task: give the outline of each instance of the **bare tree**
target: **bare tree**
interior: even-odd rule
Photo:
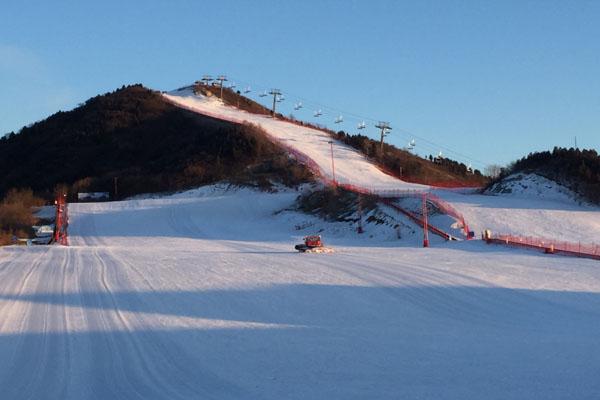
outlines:
[[[502,172],[504,169],[503,167],[497,164],[490,164],[484,168],[484,175],[494,178],[498,177]]]

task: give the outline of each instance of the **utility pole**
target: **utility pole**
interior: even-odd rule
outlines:
[[[272,114],[273,118],[275,118],[276,104],[278,95],[279,96],[281,96],[281,91],[278,89],[270,89],[272,90],[268,93],[272,95],[273,95],[273,99]]]
[[[63,245],[68,246],[68,205],[66,197],[68,195],[65,193],[58,193],[55,202],[56,210],[55,225],[54,234],[53,238],[55,243],[58,243]]]
[[[223,98],[223,82],[226,81],[227,81],[227,79],[225,75],[220,75],[216,80],[220,82],[220,95],[221,101]]]
[[[334,162],[333,145],[333,141],[328,141],[329,145],[330,143],[331,153],[332,172],[333,180],[334,187],[335,186],[337,186],[337,184],[335,176],[335,167]]]
[[[390,133],[388,132],[392,129],[390,126],[389,122],[380,121],[375,127],[381,129],[381,133],[380,148],[381,153],[383,156],[383,149],[384,137]]]
[[[358,194],[358,209],[359,219],[358,224],[357,233],[362,234],[364,231],[362,224],[362,196],[359,192]]]
[[[429,247],[428,230],[428,220],[427,199],[427,193],[423,193],[422,200],[422,207],[423,233],[424,237],[423,242],[423,247]]]

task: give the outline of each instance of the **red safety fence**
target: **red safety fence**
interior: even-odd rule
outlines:
[[[407,210],[396,204],[392,200],[388,199],[382,199],[383,203],[393,208],[397,211],[405,215],[415,222],[419,226],[423,227],[426,225],[428,230],[437,235],[447,240],[452,240],[453,238],[451,235],[438,228],[430,224],[425,222],[424,218]]]
[[[600,260],[600,245],[579,242],[577,243],[544,238],[515,236],[513,235],[494,235],[488,234],[488,236],[483,236],[487,243],[503,244],[510,246],[541,250],[549,254],[560,254],[585,258]]]
[[[68,246],[68,226],[69,222],[68,213],[68,204],[66,201],[66,195],[58,195],[55,201],[56,210],[55,223],[55,227],[53,239],[54,242],[63,245]]]
[[[434,194],[428,192],[427,196],[427,200],[436,205],[443,213],[448,215],[452,217],[461,223],[467,240],[471,238],[469,228],[467,224],[463,215],[459,212],[451,205]]]

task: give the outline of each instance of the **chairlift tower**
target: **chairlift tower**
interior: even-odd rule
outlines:
[[[208,86],[213,80],[213,78],[209,75],[204,75],[201,81],[203,81],[206,86]]]
[[[220,82],[220,95],[221,101],[223,98],[223,82],[228,81],[228,80],[225,75],[220,75],[216,80]]]
[[[282,94],[280,90],[278,89],[270,89],[272,90],[268,93],[272,95],[273,95],[273,99],[272,114],[273,118],[275,118],[276,104],[278,101],[278,96],[281,96]]]
[[[389,122],[380,121],[375,127],[382,130],[381,131],[380,148],[382,155],[383,153],[383,149],[384,137],[388,135],[390,130],[392,129]]]

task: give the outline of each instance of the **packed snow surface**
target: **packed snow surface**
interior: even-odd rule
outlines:
[[[535,176],[525,179],[526,183],[515,184],[515,190],[507,193],[500,192],[494,195],[463,194],[449,191],[436,191],[436,194],[448,202],[463,215],[468,224],[470,229],[479,234],[485,229],[489,229],[496,234],[508,234],[526,237],[527,236],[577,243],[600,244],[600,207],[579,203],[574,196],[565,188],[550,181],[546,182]]]
[[[226,105],[219,99],[214,97],[208,97],[194,93],[192,88],[185,88],[162,95],[170,101],[180,106],[202,114],[238,123],[248,122],[259,125],[270,135],[282,143],[300,152],[314,161],[319,167],[321,173],[329,179],[333,179],[333,169],[335,169],[335,177],[338,182],[344,184],[352,184],[375,191],[398,190],[426,190],[428,186],[404,182],[383,172],[356,150],[338,141],[332,139],[326,132],[308,127],[274,119],[268,116],[249,113],[234,107]],[[332,166],[331,142],[333,146],[334,165]]]
[[[554,256],[484,245],[481,241],[447,243],[424,249],[383,234],[384,227],[369,224],[361,238],[343,223],[330,224],[288,210],[298,193],[285,191],[273,194],[209,187],[171,197],[71,205],[71,246],[9,247],[0,249],[0,385],[3,399],[400,399],[426,398],[437,399],[595,399],[600,391],[600,269],[597,261]],[[301,254],[291,250],[304,234],[320,232],[334,254]]]
[[[496,195],[501,195],[507,197],[512,197],[542,199],[570,203],[575,202],[578,198],[577,194],[566,187],[546,178],[536,174],[522,173],[517,173],[506,177],[494,185],[486,191],[487,194]]]

